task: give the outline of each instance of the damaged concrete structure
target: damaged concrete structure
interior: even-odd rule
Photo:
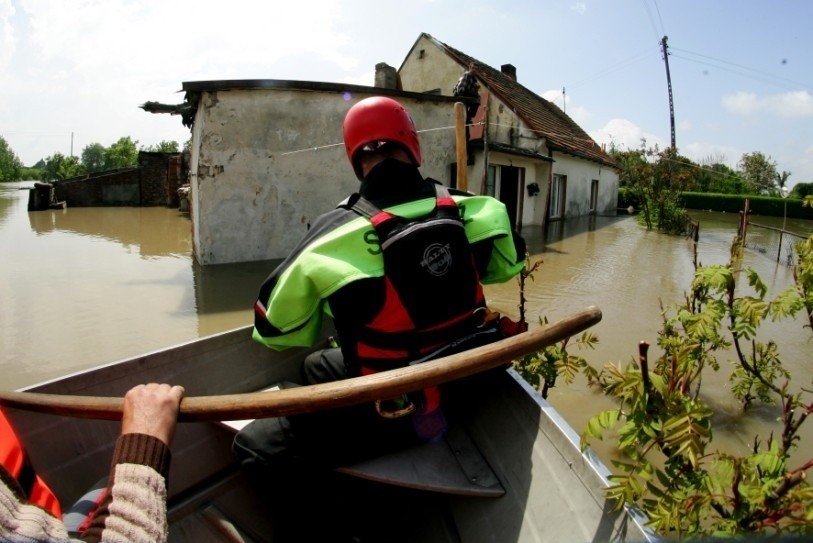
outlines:
[[[425,152],[421,172],[449,184],[449,164],[455,160],[454,134],[432,128],[453,126],[455,98],[401,92],[370,87],[326,83],[268,80],[247,81],[197,82],[183,84],[188,99],[196,105],[192,131],[192,151],[190,163],[191,209],[195,255],[201,265],[284,258],[290,252],[318,215],[329,210],[358,189],[358,183],[347,160],[342,140],[342,122],[347,111],[352,104],[366,97],[383,94],[394,96],[408,108],[421,132],[419,137]]]

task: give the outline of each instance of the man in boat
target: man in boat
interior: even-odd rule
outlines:
[[[89,509],[87,518],[77,514],[72,507],[62,518],[59,502],[42,479],[36,475],[14,430],[0,411],[0,541],[73,541],[72,537],[84,540],[120,541],[152,543],[167,541],[166,492],[170,460],[169,446],[173,438],[180,402],[184,393],[183,387],[152,383],[133,387],[124,397],[121,434],[118,438],[106,486]],[[77,522],[79,516],[85,521]]]
[[[304,362],[304,380],[309,384],[333,381],[413,364],[480,346],[519,331],[520,325],[488,311],[482,285],[506,281],[516,276],[524,265],[525,243],[513,230],[504,205],[496,199],[449,189],[420,173],[421,150],[417,132],[407,109],[389,97],[371,97],[358,102],[348,110],[342,127],[347,156],[360,183],[359,192],[318,218],[294,251],[263,283],[255,307],[254,339],[274,349],[312,345],[321,334],[323,313],[333,318],[340,346],[311,354]],[[277,488],[279,481],[303,470],[290,469],[297,462],[332,467],[441,435],[446,426],[445,391],[434,388],[388,401],[296,417],[255,420],[236,435],[233,449],[237,459],[255,481],[267,480],[269,489]]]

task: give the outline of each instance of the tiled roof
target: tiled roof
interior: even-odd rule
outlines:
[[[618,167],[615,163],[587,133],[562,110],[547,100],[537,95],[509,76],[442,42],[428,34],[422,34],[434,43],[465,69],[469,70],[496,96],[509,107],[513,109],[526,125],[541,137],[546,139],[549,148],[614,167]]]

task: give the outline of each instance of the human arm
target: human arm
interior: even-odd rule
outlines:
[[[525,265],[526,251],[526,243],[520,234],[512,227],[503,203],[491,197],[482,196],[458,199],[458,205],[462,210],[467,236],[470,242],[482,284],[502,283],[516,276]]]
[[[134,542],[166,541],[168,528],[166,516],[167,478],[171,457],[169,446],[173,438],[180,402],[184,393],[183,387],[152,383],[134,387],[125,394],[124,401],[121,434],[117,440],[110,471],[108,487],[100,505],[92,515],[86,530],[82,531],[82,540],[89,541],[124,540]]]

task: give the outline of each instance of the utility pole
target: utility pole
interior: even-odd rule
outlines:
[[[566,97],[565,88],[564,85],[562,90],[563,104],[563,112],[566,113]]]
[[[668,88],[670,114],[671,132],[671,147],[676,150],[675,120],[674,111],[673,96],[668,58],[669,55],[667,41],[668,37],[664,36],[661,41],[663,56],[665,64]]]

